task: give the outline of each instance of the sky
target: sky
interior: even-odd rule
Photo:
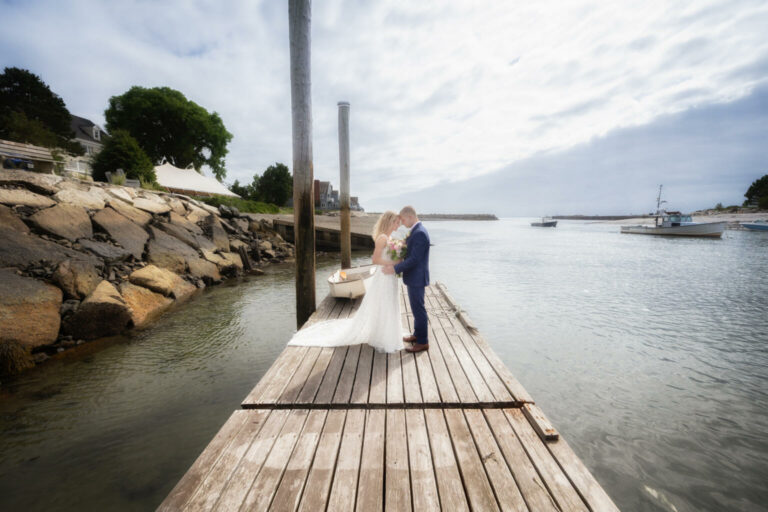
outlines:
[[[368,211],[394,210],[409,202],[422,212],[487,212],[505,215],[638,213],[650,210],[661,182],[671,207],[687,210],[742,202],[748,184],[767,173],[768,95],[768,2],[755,0],[522,2],[321,0],[314,2],[312,17],[312,92],[315,177],[338,184],[337,101],[350,101],[351,191]],[[252,1],[0,1],[0,15],[7,30],[0,31],[0,66],[18,66],[38,74],[66,103],[70,111],[102,125],[108,100],[134,86],[172,86],[206,109],[218,112],[233,137],[226,160],[227,182],[246,181],[276,161],[292,166],[287,3],[277,0]]]

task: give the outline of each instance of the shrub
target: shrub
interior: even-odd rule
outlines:
[[[246,213],[258,213],[275,214],[280,213],[280,208],[276,205],[252,200],[226,196],[212,196],[210,197],[201,197],[200,200],[212,206],[217,207],[221,205],[232,206],[236,207],[240,211]]]
[[[96,156],[93,161],[93,178],[98,181],[106,181],[106,172],[114,172],[118,169],[123,169],[127,178],[155,182],[156,178],[153,163],[137,142],[128,132],[117,129],[105,143],[103,148]]]

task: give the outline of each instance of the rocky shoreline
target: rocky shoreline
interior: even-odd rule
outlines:
[[[263,265],[292,261],[294,248],[275,233],[268,219],[253,219],[225,206],[215,208],[187,196],[78,180],[24,171],[0,170],[0,375],[13,375],[42,362],[52,355],[88,341],[146,326],[174,305],[188,300],[199,290],[245,273],[261,273]]]

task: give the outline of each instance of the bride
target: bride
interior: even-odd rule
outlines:
[[[398,263],[390,258],[386,248],[389,237],[400,225],[400,218],[395,212],[387,211],[380,216],[375,225],[372,235],[375,241],[375,247],[372,257],[372,263],[379,266],[366,285],[366,291],[361,304],[355,314],[351,318],[321,321],[298,331],[287,344],[292,345],[331,347],[366,343],[379,352],[394,352],[404,348],[402,337],[403,333],[401,326],[401,308],[397,275],[385,275],[381,267]]]

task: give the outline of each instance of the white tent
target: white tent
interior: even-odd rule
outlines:
[[[192,168],[182,169],[174,166],[165,161],[154,168],[156,174],[157,182],[162,186],[177,192],[184,193],[209,194],[239,197],[214,178],[205,176],[199,173]]]

